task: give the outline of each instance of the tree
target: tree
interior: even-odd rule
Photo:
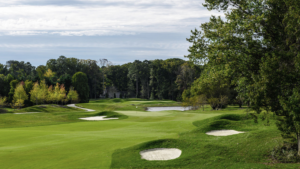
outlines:
[[[45,81],[46,80],[42,80],[40,83],[39,88],[40,86],[39,93],[39,100],[43,103],[45,103],[46,99],[47,101],[48,93],[48,87]]]
[[[72,85],[73,85],[75,90],[78,92],[80,101],[82,103],[88,103],[89,101],[89,91],[88,80],[86,74],[82,72],[78,72],[74,74],[72,78]]]
[[[104,82],[105,78],[104,79],[105,73],[103,70],[103,68],[107,65],[108,61],[107,59],[99,59],[100,68],[102,69],[102,75],[103,83],[102,84],[103,88],[102,86],[103,92],[104,95],[105,91],[105,86]]]
[[[8,102],[11,103],[13,99],[15,91],[15,89],[19,82],[17,81],[19,80],[12,80],[10,83],[10,92],[8,94],[9,98],[8,96]]]
[[[26,80],[24,84],[24,88],[26,92],[27,96],[28,94],[29,99],[25,101],[25,105],[29,106],[33,104],[30,102],[31,95],[30,92],[33,87],[33,82],[29,80]]]
[[[6,104],[7,100],[7,97],[3,96],[5,97],[1,97],[0,95],[0,108],[3,108],[7,103]]]
[[[30,92],[31,98],[30,96],[30,101],[34,103],[36,103],[36,105],[38,105],[38,101],[40,101],[40,95],[41,95],[40,91],[40,87],[38,82],[34,83],[32,90]]]
[[[57,104],[58,104],[58,103],[62,98],[60,91],[60,85],[61,84],[57,83],[56,84],[53,91],[52,97],[52,101]]]
[[[79,97],[78,93],[76,92],[72,86],[71,86],[67,96],[68,100],[70,100],[71,104],[75,101],[76,103],[78,101]]]
[[[44,77],[50,78],[55,76],[56,74],[54,71],[53,73],[51,69],[49,69],[45,72]]]
[[[177,76],[175,83],[177,84],[179,90],[182,91],[181,93],[188,88],[189,88],[194,80],[194,70],[187,64],[189,63],[185,63],[180,66],[178,72],[180,73]]]
[[[68,100],[66,93],[67,92],[64,86],[64,84],[63,84],[61,85],[60,86],[60,91],[59,89],[60,96],[59,100],[63,103],[66,103]]]
[[[41,65],[36,68],[36,69],[39,79],[42,80],[44,79],[44,75],[46,72],[47,71],[46,66]]]
[[[47,93],[46,96],[46,100],[48,103],[52,103],[56,100],[55,97],[55,93],[53,89],[53,87],[51,84],[46,92]]]
[[[299,53],[300,29],[299,15],[300,5],[299,1],[291,0],[241,1],[239,0],[206,0],[204,6],[211,10],[216,9],[226,11],[225,20],[212,16],[209,22],[201,25],[201,31],[195,30],[192,34],[188,41],[192,43],[189,52],[188,58],[195,63],[203,62],[211,70],[217,70],[217,72],[223,72],[226,76],[233,77],[231,83],[237,85],[237,89],[243,89],[252,109],[259,114],[264,110],[274,112],[278,117],[277,127],[281,131],[284,138],[293,138],[298,147],[298,156],[300,156],[300,127],[299,91],[300,81],[299,76],[300,60]]]
[[[19,84],[18,84],[14,92],[13,101],[14,105],[19,107],[20,108],[24,106],[24,101],[28,99],[28,95],[26,93],[26,91],[25,91],[23,86],[25,85],[21,83]]]
[[[141,65],[142,62],[138,60],[136,60],[129,66],[128,71],[128,77],[132,80],[136,82],[135,89],[136,87],[136,98],[138,98],[139,94],[139,82],[141,71],[142,66]]]

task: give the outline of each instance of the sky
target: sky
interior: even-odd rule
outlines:
[[[202,6],[205,0],[11,0],[0,2],[0,63],[4,64],[9,60],[15,60],[29,62],[34,66],[45,65],[48,59],[56,59],[60,56],[73,57],[81,59],[89,59],[98,60],[104,57],[116,65],[135,61],[136,60],[146,60],[176,58],[184,59],[184,55],[188,54],[187,50],[190,44],[186,40],[190,35],[191,30],[197,28],[203,23],[208,21],[211,15],[219,16],[223,14],[216,11],[209,11]]]

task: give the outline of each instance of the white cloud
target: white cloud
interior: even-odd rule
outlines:
[[[157,42],[153,43],[149,42],[141,42],[137,43],[133,42],[115,42],[111,43],[55,43],[39,44],[35,43],[25,44],[16,44],[4,43],[0,43],[0,48],[54,48],[58,47],[79,48],[140,48],[159,49],[185,49],[188,47],[188,43],[185,42],[181,43],[161,43]],[[143,50],[139,50],[137,51],[141,51]]]
[[[25,2],[38,3],[39,1],[14,0],[0,3],[1,4],[6,3],[6,6],[0,6],[0,32],[5,35],[11,35],[15,36],[20,35],[57,34],[64,36],[79,36],[110,35],[131,34],[147,32],[180,32],[187,27],[196,26],[200,25],[202,17],[206,19],[213,14],[220,15],[220,13],[209,12],[205,9],[200,7],[202,1],[186,0],[188,1],[176,0],[115,0],[91,0],[69,1],[72,2],[80,2],[85,3],[81,6],[75,5],[64,6],[54,5],[29,5]],[[14,4],[24,4],[22,5],[12,5]],[[94,3],[94,6],[88,3]],[[117,5],[108,5],[112,3]],[[44,0],[44,3],[49,2]]]

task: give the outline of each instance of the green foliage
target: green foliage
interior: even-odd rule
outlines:
[[[16,107],[19,107],[19,109],[24,106],[24,103],[27,99],[28,101],[28,96],[23,86],[25,85],[22,83],[21,83],[17,85],[14,91],[13,100],[12,105]]]
[[[88,79],[85,73],[81,72],[78,72],[74,74],[72,78],[72,85],[73,85],[75,90],[78,92],[80,101],[82,103],[88,103],[89,101],[89,92]]]
[[[12,80],[10,83],[10,90],[8,94],[8,102],[11,103],[13,99],[15,91],[15,87],[16,89],[18,82],[19,84],[18,80]]]
[[[72,86],[71,86],[67,96],[67,99],[70,100],[71,104],[75,102],[75,103],[79,101],[79,96],[77,92],[77,90],[76,92]]]
[[[251,103],[251,107],[258,114],[273,111],[277,115],[281,117],[277,123],[278,127],[282,132],[284,137],[293,137],[298,140],[298,154],[300,157],[300,120],[299,116],[300,112],[299,108],[299,88],[300,80],[298,77],[298,71],[300,67],[300,58],[298,52],[300,50],[299,41],[299,17],[300,5],[299,1],[294,1],[290,0],[284,1],[276,0],[258,1],[220,0],[207,0],[204,6],[211,10],[215,9],[225,11],[225,21],[220,17],[212,16],[208,22],[201,25],[201,31],[195,30],[187,41],[193,43],[189,49],[190,54],[185,56],[196,63],[202,62],[206,64],[206,69],[211,77],[203,78],[197,82],[201,89],[209,86],[203,86],[204,80],[216,77],[217,81],[221,80],[225,80],[222,84],[234,85],[240,96],[244,98],[246,102]],[[224,74],[223,78],[219,78],[215,75]],[[235,8],[229,8],[232,4]],[[218,85],[220,90],[223,87]],[[210,98],[217,98],[215,96]],[[228,80],[230,84],[226,82]]]

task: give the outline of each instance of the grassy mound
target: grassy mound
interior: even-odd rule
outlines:
[[[151,141],[128,148],[115,151],[112,157],[112,161],[111,168],[153,169],[158,168],[182,168],[186,169],[191,168],[261,168],[272,168],[270,153],[273,147],[275,147],[282,139],[279,132],[275,126],[275,121],[271,119],[271,126],[265,126],[263,122],[258,123],[254,123],[252,119],[246,119],[244,115],[221,115],[221,116],[194,122],[194,124],[197,128],[189,132],[181,133],[179,139],[170,139]],[[146,149],[150,149],[153,148],[177,148],[182,150],[182,155],[178,159],[167,161],[148,161],[141,159],[139,152]],[[209,136],[205,134],[207,131],[221,129],[235,129],[241,131],[246,131],[246,133],[224,137]],[[288,164],[292,167],[295,167],[295,164]],[[281,164],[277,164],[279,167]]]
[[[105,118],[115,118],[124,119],[128,118],[128,116],[121,114],[120,114],[116,112],[110,111],[105,111],[95,114],[98,116],[108,116]]]
[[[63,112],[78,111],[82,111],[82,110],[70,107],[64,106],[66,105],[60,105],[50,104],[48,105],[37,105],[24,108],[23,108],[19,110],[15,110],[14,113],[33,112]]]

